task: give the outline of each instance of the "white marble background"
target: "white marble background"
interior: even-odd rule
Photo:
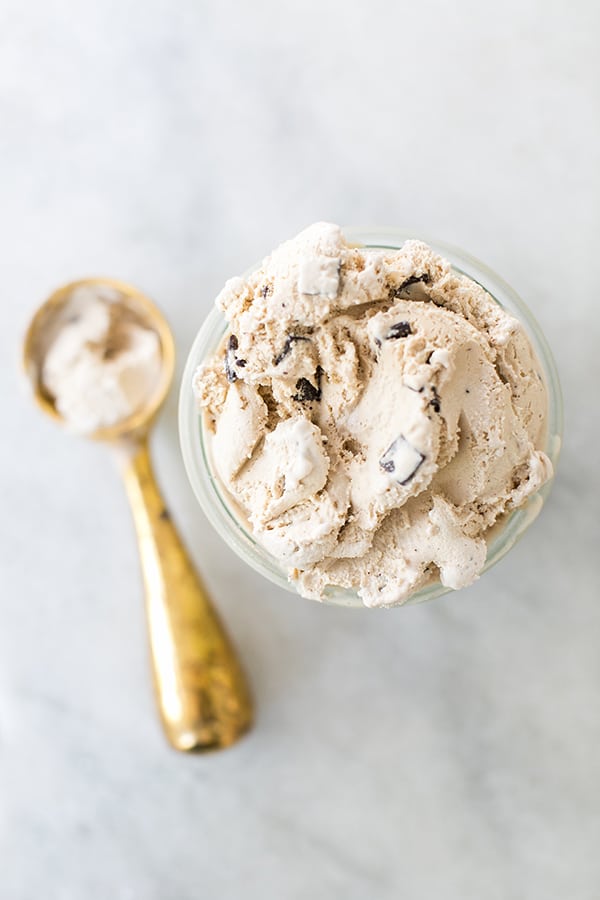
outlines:
[[[596,900],[600,895],[600,476],[598,244],[600,236],[600,8],[594,0],[371,2],[264,2],[4,0],[0,5],[0,210],[3,391],[0,634],[0,900],[239,900],[371,900]],[[473,589],[420,608],[371,613],[327,608],[284,594],[243,567],[211,531],[188,489],[176,436],[176,390],[172,393],[155,439],[159,474],[175,515],[232,628],[252,678],[258,706],[257,729],[233,750],[210,758],[186,758],[167,750],[157,724],[149,685],[140,579],[128,510],[111,461],[102,448],[69,438],[32,408],[18,373],[18,344],[30,313],[56,285],[79,276],[107,273],[136,283],[160,302],[177,333],[180,366],[219,285],[280,241],[319,217],[344,223],[409,225],[465,247],[503,274],[531,304],[555,351],[565,391],[567,432],[560,476],[544,515],[511,555]]]

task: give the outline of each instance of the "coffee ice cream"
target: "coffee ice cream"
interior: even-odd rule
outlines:
[[[214,469],[234,508],[263,547],[278,561],[303,596],[321,599],[329,586],[354,590],[367,607],[401,604],[420,588],[435,581],[455,590],[474,582],[485,564],[489,532],[552,476],[552,466],[544,451],[548,392],[526,330],[480,286],[463,275],[421,241],[409,240],[398,250],[374,250],[349,245],[338,226],[318,222],[278,248],[250,276],[229,280],[216,301],[229,323],[226,336],[214,355],[194,375],[194,390],[210,440]]]

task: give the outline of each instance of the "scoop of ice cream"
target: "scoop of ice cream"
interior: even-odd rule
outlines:
[[[161,354],[160,341],[156,332],[144,326],[120,301],[123,297],[117,292],[102,286],[82,287],[75,289],[60,310],[59,321],[54,323],[54,335],[44,355],[41,376],[44,387],[54,399],[56,408],[72,431],[86,434],[113,425],[131,415],[146,402],[158,381],[161,369]]]
[[[326,483],[329,466],[329,459],[323,447],[323,437],[320,429],[302,415],[279,422],[265,437],[263,447],[248,464],[237,480],[238,497],[249,512],[251,522],[263,525],[318,494]]]
[[[222,411],[217,423],[213,449],[217,472],[225,483],[230,483],[237,475],[244,464],[250,459],[258,441],[263,437],[268,415],[266,406],[258,393],[254,391],[242,382],[237,382],[228,388]]]
[[[231,326],[222,348],[196,373],[194,387],[207,429],[212,434],[215,463],[223,485],[245,512],[258,540],[285,566],[302,594],[320,599],[328,585],[356,589],[367,606],[394,605],[436,578],[451,589],[464,586],[476,579],[485,562],[487,532],[501,517],[527,500],[553,473],[543,449],[547,403],[546,390],[533,349],[523,327],[474,282],[452,270],[451,265],[419,241],[407,241],[400,250],[375,251],[348,246],[338,226],[319,223],[282,245],[248,278],[230,280],[217,300]]]

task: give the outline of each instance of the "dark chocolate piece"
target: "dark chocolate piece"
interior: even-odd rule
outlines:
[[[441,399],[438,393],[436,388],[432,385],[432,392],[433,396],[429,404],[433,409],[437,413],[439,413],[441,409]]]
[[[420,276],[411,276],[401,284],[393,288],[390,292],[390,298],[394,299],[399,297],[404,290],[412,285],[419,283],[429,284],[430,278],[429,274],[425,273]]]
[[[238,348],[239,344],[237,337],[232,333],[227,341],[224,362],[224,368],[227,379],[231,384],[236,381],[238,377],[234,369],[236,363],[235,356],[235,352]]]
[[[397,480],[399,484],[404,485],[408,484],[413,478],[425,459],[425,455],[415,448],[403,435],[399,435],[399,437],[392,442],[379,461],[379,465],[382,470],[390,474],[397,472]],[[403,465],[401,471],[398,471],[397,466],[399,462]]]
[[[298,335],[289,335],[286,339],[283,347],[279,354],[274,359],[273,364],[276,366],[280,364],[290,352],[292,347],[295,342],[304,341],[310,341],[309,337]]]
[[[392,325],[385,337],[386,340],[391,340],[406,337],[413,333],[410,323],[406,321],[401,321],[393,325]]]
[[[320,401],[322,396],[321,385],[321,379],[323,372],[322,366],[317,366],[315,375],[316,379],[316,386],[307,379],[303,377],[297,380],[296,385],[296,394],[292,395],[292,399],[299,402],[305,402]]]
[[[260,293],[262,297],[266,299],[267,296],[271,294],[273,290],[273,286],[270,284],[266,284],[260,289]]]
[[[236,366],[244,368],[247,364],[247,360],[245,359],[236,359],[235,362]]]

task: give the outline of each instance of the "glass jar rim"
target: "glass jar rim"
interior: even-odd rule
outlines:
[[[291,593],[298,593],[283,567],[260,544],[234,512],[231,499],[212,470],[210,458],[210,440],[193,394],[192,381],[197,367],[211,356],[227,331],[228,324],[222,312],[213,304],[193,343],[183,372],[179,401],[179,435],[185,469],[193,491],[209,521],[228,546],[245,562],[269,580]],[[422,240],[451,263],[454,269],[482,286],[500,306],[520,320],[533,346],[544,373],[548,396],[548,418],[545,450],[555,469],[559,457],[563,423],[562,395],[555,363],[550,348],[534,316],[519,295],[499,276],[484,264],[463,250],[433,238],[418,235],[408,229],[348,226],[341,229],[347,241],[367,249],[398,249],[409,239]],[[551,487],[552,479],[528,499],[524,506],[510,513],[497,533],[489,541],[486,561],[482,575],[505,556],[526,531],[539,513]],[[324,600],[332,604],[365,608],[354,590],[333,587],[326,589]],[[415,603],[441,596],[452,591],[435,581],[415,592],[403,605]],[[259,267],[260,263],[247,270],[246,276]]]

